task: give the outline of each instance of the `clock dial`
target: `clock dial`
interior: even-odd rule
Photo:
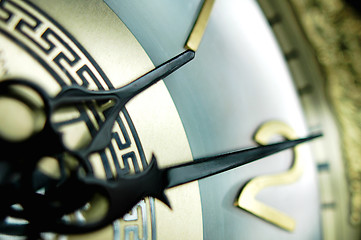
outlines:
[[[1,76],[1,80],[17,78],[26,79],[39,85],[51,96],[55,96],[63,86],[74,84],[94,89],[110,89],[122,86],[139,77],[152,69],[153,65],[141,47],[127,29],[102,1],[58,1],[51,4],[47,1],[1,1],[2,20],[1,25],[2,33],[1,37],[2,55],[5,60],[6,69]],[[159,166],[169,165],[192,158],[183,128],[173,103],[163,83],[158,83],[149,91],[134,98],[120,114],[113,129],[112,144],[102,152],[89,156],[96,177],[110,179],[117,176],[141,171],[148,165],[146,161],[154,151],[159,158]],[[165,207],[160,206],[155,211],[154,200],[148,199],[140,202],[133,212],[125,216],[122,221],[116,221],[113,226],[98,234],[109,236],[126,236],[136,234],[148,238],[156,234],[155,215],[161,215],[165,224],[179,222],[182,226],[193,228],[192,234],[201,238],[202,230],[198,185],[194,183],[184,188],[178,188],[168,193],[169,197],[178,199],[171,204],[180,210],[185,195],[190,207],[183,211],[172,212]],[[103,109],[105,105],[87,104],[64,110],[53,117],[56,124],[64,134],[64,142],[71,147],[76,147],[89,140],[96,132],[107,116]],[[91,208],[76,214],[76,218],[84,218],[91,214]],[[191,212],[194,217],[186,222],[180,222]],[[168,229],[172,231],[171,225]],[[65,12],[68,17],[64,17]]]
[[[168,77],[132,99],[114,120],[111,143],[104,149],[89,156],[91,168],[97,178],[112,180],[120,176],[139,174],[148,167],[153,153],[157,156],[159,167],[164,168],[196,159],[257,145],[252,139],[261,125],[269,126],[269,144],[284,138],[305,137],[308,133],[299,101],[290,76],[276,42],[257,3],[251,0],[243,1],[180,1],[170,2],[159,0],[150,2],[132,1],[65,0],[51,2],[44,0],[22,1],[8,0],[0,2],[0,58],[5,59],[0,66],[0,80],[25,79],[41,87],[51,96],[55,96],[69,85],[77,85],[93,90],[110,90],[124,86],[183,51],[185,46],[196,51],[196,56],[193,61]],[[166,191],[173,209],[152,198],[143,199],[125,216],[104,229],[87,235],[65,236],[45,234],[45,238],[56,237],[60,238],[145,239],[230,239],[247,238],[316,239],[321,237],[316,176],[310,149],[306,146],[296,150],[303,157],[292,159],[291,150],[197,182],[189,183]],[[109,117],[109,112],[115,103],[93,101],[64,108],[56,112],[53,120],[56,126],[64,135],[65,144],[72,149],[78,149],[95,137]],[[103,206],[104,200],[92,201],[74,214],[67,216],[68,221],[90,221],[97,217],[97,209]],[[0,111],[8,111],[10,104],[0,98]],[[259,180],[264,184],[255,191],[247,191]],[[270,218],[265,209],[273,209],[277,213]],[[251,207],[254,202],[261,203],[264,209]],[[12,135],[18,129],[9,121]],[[266,124],[276,119],[281,124]],[[36,122],[32,116],[28,116],[28,121]],[[282,221],[282,214],[289,216]],[[13,119],[20,117],[15,113]]]
[[[270,29],[255,1],[215,1],[206,30],[193,62],[185,67],[179,74],[165,79],[165,83],[174,101],[185,128],[194,158],[254,144],[252,137],[260,125],[271,120],[278,120],[284,122],[300,136],[304,135],[307,131],[300,104],[285,63]],[[264,203],[292,217],[296,224],[293,232],[288,232],[242,210],[235,208],[233,204],[241,189],[247,182],[255,177],[285,172],[292,166],[292,156],[285,154],[273,158],[273,162],[258,162],[199,182],[202,204],[204,235],[205,239],[234,239],[242,237],[249,239],[259,239],[263,236],[282,238],[308,239],[321,237],[320,225],[319,212],[316,174],[309,149],[305,148],[303,160],[303,173],[299,180],[291,184],[274,186],[263,189],[256,197]],[[142,7],[134,7],[132,13],[130,6],[140,4],[135,1],[106,1],[109,5],[126,24],[147,52],[151,58],[155,62],[180,48],[187,39],[187,35],[192,26],[204,1],[186,3],[174,2],[171,6],[161,1],[156,1]],[[153,23],[160,30],[155,32],[149,23]],[[307,211],[299,211],[301,205],[307,206]],[[159,10],[162,4],[166,10]]]

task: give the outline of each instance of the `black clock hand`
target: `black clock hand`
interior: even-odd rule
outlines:
[[[95,193],[103,195],[108,201],[108,209],[106,213],[99,221],[88,223],[67,223],[63,221],[47,221],[47,226],[42,222],[36,224],[43,231],[50,231],[69,234],[90,232],[105,226],[130,211],[132,207],[142,199],[147,196],[155,197],[170,206],[169,202],[163,190],[220,173],[243,165],[278,152],[294,147],[297,145],[321,136],[322,135],[318,134],[300,139],[287,141],[219,155],[195,160],[191,162],[170,167],[159,170],[154,155],[148,168],[142,173],[132,176],[111,181],[105,181],[91,177],[79,178],[66,189],[62,189],[61,196],[67,196],[72,195],[74,199],[85,200],[83,196],[89,196]]]
[[[114,122],[120,111],[130,99],[170,74],[194,58],[194,52],[189,50],[182,53],[159,66],[129,84],[117,89],[111,90],[107,90],[91,91],[78,86],[70,86],[65,88],[54,98],[49,97],[43,89],[31,82],[22,80],[5,81],[0,83],[0,94],[6,94],[12,86],[19,85],[23,85],[31,88],[37,92],[42,98],[47,119],[43,130],[39,133],[21,142],[10,142],[0,138],[1,147],[12,153],[8,155],[18,159],[28,160],[31,155],[37,160],[42,156],[50,156],[64,152],[69,152],[78,158],[86,168],[87,171],[91,171],[87,158],[91,153],[99,151],[105,148],[109,145],[111,138],[111,133]],[[56,131],[50,119],[55,110],[61,106],[75,103],[91,101],[101,101],[104,100],[114,100],[114,106],[104,122],[87,147],[74,151],[69,149],[65,146],[60,138],[60,134]],[[45,149],[44,146],[51,146]]]
[[[56,97],[52,103],[52,109],[55,109],[60,106],[65,104],[88,101],[111,100],[115,101],[112,111],[102,125],[97,133],[93,138],[90,144],[86,148],[78,150],[75,154],[84,159],[90,154],[104,149],[108,146],[111,140],[111,131],[117,116],[121,110],[129,100],[138,94],[175,71],[193,59],[195,54],[193,51],[186,51],[164,63],[152,71],[151,71],[127,85],[118,89],[102,91],[93,91],[78,87],[70,87],[65,89]]]
[[[278,143],[257,147],[239,151],[231,152],[215,156],[200,159],[184,164],[168,168],[164,170],[167,176],[167,180],[166,188],[171,188],[179,185],[211,176],[243,165],[265,157],[279,152],[296,146],[297,145],[311,140],[318,137],[323,136],[320,134],[315,134],[307,137],[295,140],[290,140]]]
[[[47,93],[39,86],[29,81],[21,80],[13,80],[0,82],[0,95],[17,97],[22,101],[26,101],[20,96],[14,95],[12,87],[19,85],[31,88],[40,95],[43,101],[46,120],[44,127],[41,131],[22,141],[15,142],[5,139],[0,136],[0,145],[2,149],[2,157],[0,161],[5,162],[11,170],[8,174],[15,176],[11,182],[0,178],[0,192],[6,193],[6,199],[0,201],[0,211],[0,220],[3,212],[7,212],[11,204],[26,201],[25,199],[35,199],[39,197],[35,192],[32,182],[36,164],[43,156],[55,156],[62,153],[67,152],[76,157],[89,173],[91,168],[87,160],[89,154],[103,149],[108,146],[111,140],[111,133],[114,122],[119,113],[124,106],[130,99],[173,72],[194,58],[194,51],[185,51],[125,86],[117,89],[105,91],[91,91],[78,86],[70,86],[64,89],[54,98],[49,97]],[[88,146],[82,149],[76,150],[71,150],[66,147],[62,141],[61,134],[57,132],[51,120],[52,115],[56,109],[63,105],[89,101],[101,101],[103,100],[114,100],[114,105],[110,113],[105,121],[93,138]]]

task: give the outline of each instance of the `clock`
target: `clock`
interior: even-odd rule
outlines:
[[[258,3],[252,0],[238,1],[178,1],[168,2],[160,0],[149,2],[133,1],[65,0],[51,2],[42,0],[24,1],[8,0],[0,2],[0,75],[2,81],[24,79],[39,86],[53,97],[66,88],[74,85],[97,91],[118,89],[187,49],[195,52],[194,59],[166,78],[131,99],[115,118],[109,146],[89,155],[90,167],[97,178],[110,181],[120,177],[141,174],[151,165],[152,154],[156,155],[159,167],[163,168],[205,157],[258,145],[267,145],[284,138],[293,139],[306,136],[310,133],[297,91],[278,44]],[[170,189],[165,192],[173,209],[154,198],[144,198],[128,213],[103,229],[83,235],[67,235],[52,233],[41,233],[41,238],[76,239],[90,238],[99,239],[267,239],[271,238],[290,239],[322,239],[321,217],[316,166],[310,146],[302,145],[295,148],[220,174]],[[89,143],[106,120],[114,101],[95,101],[68,106],[55,111],[52,121],[63,134],[64,144],[70,149],[80,148]],[[21,102],[5,96],[0,99],[0,111],[9,113],[2,120],[1,134],[15,141],[26,138],[41,127],[44,119]],[[103,201],[96,199],[65,218],[71,221],[86,222],[98,217],[97,206],[102,206]],[[60,168],[54,158],[46,157],[39,163],[39,169],[56,178]],[[29,89],[25,91],[36,104],[39,100]],[[10,218],[6,221],[18,222],[23,220]]]

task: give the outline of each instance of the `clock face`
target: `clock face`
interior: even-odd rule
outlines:
[[[306,136],[308,131],[296,91],[275,39],[257,3],[251,0],[237,1],[216,1],[206,15],[207,28],[203,27],[200,45],[193,49],[196,53],[195,59],[168,77],[132,99],[117,117],[113,127],[111,144],[103,150],[90,156],[89,160],[96,177],[104,179],[111,179],[122,176],[138,174],[148,167],[153,152],[157,156],[159,167],[165,167],[199,158],[276,141],[283,138],[291,139]],[[121,87],[182,52],[197,19],[201,19],[202,12],[213,1],[176,1],[170,2],[159,0],[150,2],[132,1],[65,0],[49,2],[45,0],[23,1],[8,0],[0,2],[0,81],[22,78],[36,83],[53,97],[68,85],[78,85],[94,90],[107,90]],[[149,198],[142,200],[128,214],[102,230],[85,235],[67,236],[45,233],[43,238],[160,239],[263,239],[267,238],[294,239],[320,239],[321,233],[317,181],[312,155],[307,145],[299,147],[211,177],[177,187],[166,191],[172,206],[172,210],[159,201]],[[92,138],[106,118],[107,104],[94,102],[66,108],[56,113],[53,120],[64,135],[64,142],[72,148],[77,148]],[[22,124],[35,121],[26,108],[9,105],[9,99],[1,98],[0,111],[16,112],[9,115],[18,120],[20,111],[25,112]],[[81,221],[92,219],[92,209],[99,203],[96,202],[68,217]],[[7,125],[12,136],[25,133],[11,122]],[[4,136],[8,128],[4,127],[0,130]],[[46,164],[45,171],[53,171]]]
[[[250,146],[254,144],[253,136],[263,123],[275,120],[282,121],[296,131],[299,136],[307,132],[295,90],[277,45],[257,3],[253,1],[216,1],[214,5],[201,43],[197,51],[195,60],[180,72],[165,79],[165,83],[171,94],[183,123],[194,158],[235,149],[239,146]],[[303,157],[304,164],[302,177],[292,184],[266,187],[257,194],[256,198],[284,213],[292,216],[296,223],[295,230],[291,233],[264,221],[243,210],[235,208],[233,204],[241,189],[254,177],[286,172],[292,164],[292,157],[288,155],[278,155],[268,162],[259,161],[238,169],[199,182],[202,203],[203,231],[205,239],[230,239],[242,237],[259,239],[263,236],[306,239],[311,238],[319,238],[321,234],[318,215],[317,185],[310,155]],[[180,50],[186,41],[202,2],[172,2],[171,6],[161,1],[134,7],[134,1],[106,1],[130,29],[155,63],[170,56]],[[307,207],[307,214],[299,204]],[[159,10],[159,6],[164,4],[164,10]]]

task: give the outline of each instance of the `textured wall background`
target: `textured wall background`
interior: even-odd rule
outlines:
[[[361,224],[361,117],[361,11],[357,10],[361,3],[357,1],[349,1],[352,5],[340,0],[293,0],[291,1],[308,38],[316,53],[325,75],[325,88],[338,121],[341,136],[343,156],[345,160],[345,164],[347,171],[347,178],[349,182],[349,190],[351,198],[350,222],[355,225]]]

